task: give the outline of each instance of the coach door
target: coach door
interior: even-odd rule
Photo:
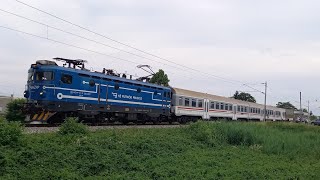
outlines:
[[[233,107],[233,120],[237,120],[237,106],[235,104]]]
[[[210,119],[209,112],[209,100],[208,99],[204,99],[204,113],[203,118],[206,119]]]

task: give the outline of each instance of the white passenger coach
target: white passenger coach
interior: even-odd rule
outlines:
[[[264,117],[264,105],[260,104],[243,101],[225,97],[219,96],[203,93],[182,89],[176,88],[172,88],[173,95],[172,100],[172,106],[171,110],[179,121],[183,122],[192,121],[201,118],[205,120],[212,120],[221,118],[225,119],[234,120],[250,120],[263,121]],[[271,106],[267,106],[267,112],[266,119],[270,121],[281,121],[286,120],[286,110],[284,109]]]

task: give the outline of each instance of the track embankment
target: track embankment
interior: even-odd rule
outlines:
[[[91,131],[95,131],[105,129],[124,129],[133,128],[142,129],[161,128],[177,128],[182,127],[187,125],[173,124],[171,125],[167,124],[153,125],[149,124],[143,125],[122,125],[118,124],[120,125],[105,125],[91,126],[93,125],[88,126],[89,130]],[[59,131],[59,126],[34,126],[32,127],[25,127],[24,129],[24,133],[28,134],[39,133],[50,133]]]

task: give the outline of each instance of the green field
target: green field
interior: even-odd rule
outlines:
[[[0,179],[7,179],[140,179],[226,179],[320,179],[320,128],[296,124],[268,123],[241,123],[237,122],[211,123],[199,122],[183,128],[153,129],[121,129],[92,132],[81,131],[74,134],[55,133],[24,135],[17,132],[18,126],[1,124],[0,131]],[[70,132],[77,132],[71,128]]]

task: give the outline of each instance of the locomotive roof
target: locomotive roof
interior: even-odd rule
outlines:
[[[194,91],[178,88],[172,88],[173,90],[176,94],[191,97],[195,97],[207,99],[213,99],[219,101],[230,103],[237,104],[245,106],[257,107],[264,108],[264,105],[256,103],[249,102],[226,97],[209,94],[200,92]],[[267,105],[267,108],[270,109],[280,109],[284,110],[285,109],[275,107],[273,106]]]
[[[93,77],[102,78],[106,78],[120,81],[134,83],[132,84],[137,84],[154,87],[157,88],[165,89],[170,90],[170,87],[161,86],[156,84],[148,83],[140,81],[128,79],[120,77],[107,75],[99,72],[92,72],[88,70],[77,69],[64,67],[61,66],[45,65],[40,67],[42,68],[40,69],[54,69],[64,71],[74,72],[75,73],[88,75]]]

